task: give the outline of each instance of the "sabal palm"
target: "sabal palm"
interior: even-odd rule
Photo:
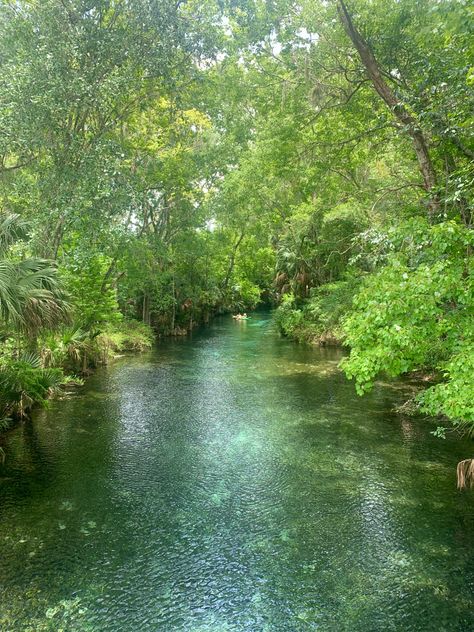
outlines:
[[[15,329],[25,334],[29,337],[34,337],[40,329],[53,328],[66,320],[69,309],[65,294],[62,288],[55,264],[47,260],[35,258],[16,260],[9,256],[11,246],[26,235],[26,225],[17,215],[4,215],[0,220],[0,319],[9,324]]]

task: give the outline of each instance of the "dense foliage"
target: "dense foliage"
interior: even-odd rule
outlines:
[[[279,303],[276,319],[281,331],[298,339],[326,343],[342,341],[351,348],[343,367],[360,393],[366,392],[382,372],[395,377],[417,369],[431,374],[434,382],[417,398],[420,409],[472,430],[474,320],[472,209],[474,185],[474,6],[470,0],[292,2],[224,1],[72,0],[4,1],[0,5],[0,167],[2,215],[0,305],[6,358],[17,358],[24,349],[38,352],[44,366],[61,366],[70,371],[86,370],[110,349],[143,348],[150,344],[150,326],[159,334],[181,334],[220,311],[250,309],[262,302]],[[130,322],[143,322],[135,340],[125,343]]]

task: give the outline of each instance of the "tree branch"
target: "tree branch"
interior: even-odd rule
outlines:
[[[437,185],[436,174],[430,156],[426,140],[416,120],[397,97],[384,78],[374,54],[368,44],[362,37],[355,26],[344,0],[337,0],[337,8],[340,19],[345,31],[355,47],[376,91],[392,112],[412,139],[419,166],[423,179],[425,189],[430,196],[429,203],[430,214],[432,217],[438,214],[440,206],[440,200],[436,189]]]

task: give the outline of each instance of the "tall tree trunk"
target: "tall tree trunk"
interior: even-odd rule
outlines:
[[[356,49],[370,79],[376,91],[390,109],[396,118],[406,130],[412,140],[419,166],[423,179],[424,187],[430,197],[428,202],[430,216],[433,220],[440,212],[440,200],[436,189],[437,181],[436,174],[431,160],[427,143],[418,123],[405,106],[397,97],[383,76],[374,54],[355,26],[344,0],[337,0],[337,10],[344,28]]]
[[[143,296],[142,313],[142,322],[149,325],[150,323],[150,314],[149,297],[148,295],[145,291]]]
[[[227,272],[222,284],[223,291],[226,291],[231,277],[232,275],[235,264],[235,260],[237,253],[239,247],[245,234],[243,230],[234,245],[232,249]]]
[[[172,281],[172,309],[171,330],[173,334],[175,329],[176,311],[176,301],[175,280],[175,275],[173,270]]]

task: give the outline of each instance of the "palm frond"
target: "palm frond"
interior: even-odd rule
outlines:
[[[457,466],[457,483],[459,489],[464,489],[467,487],[472,487],[474,484],[474,459],[466,459],[459,462]]]
[[[16,214],[0,214],[0,255],[4,255],[12,244],[26,237],[28,225],[26,221]]]
[[[38,354],[37,354],[33,352],[25,352],[20,356],[19,361],[24,362],[24,363],[29,365],[33,368],[41,368],[42,364],[41,363],[41,359]]]

